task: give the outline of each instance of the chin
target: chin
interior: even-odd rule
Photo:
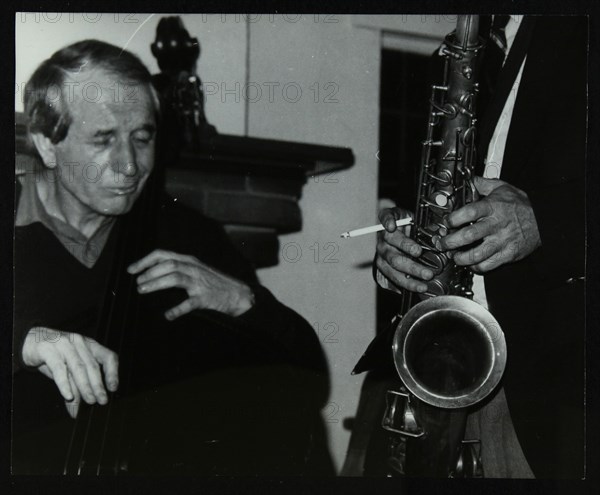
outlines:
[[[118,216],[123,215],[129,212],[132,208],[137,198],[131,197],[126,197],[124,198],[116,198],[101,205],[101,206],[98,210],[100,213],[106,216]]]

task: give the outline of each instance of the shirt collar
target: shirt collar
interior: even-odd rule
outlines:
[[[39,180],[39,176],[35,174],[25,174],[17,178],[22,186],[14,224],[18,227],[30,225],[36,222],[40,222],[55,235],[67,250],[83,264],[90,268],[94,265],[105,244],[111,229],[115,221],[115,217],[107,217],[98,228],[94,234],[89,238],[67,223],[49,214],[39,196],[36,184]]]

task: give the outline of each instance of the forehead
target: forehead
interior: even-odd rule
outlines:
[[[79,122],[84,122],[101,126],[134,126],[143,123],[154,122],[155,104],[152,92],[148,84],[137,83],[124,80],[117,75],[103,69],[95,68],[68,74],[64,81],[63,94],[75,125]]]

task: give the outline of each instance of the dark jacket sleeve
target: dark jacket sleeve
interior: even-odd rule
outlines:
[[[13,327],[12,350],[12,368],[13,374],[23,369],[30,370],[37,370],[37,368],[28,366],[23,362],[22,355],[22,350],[26,336],[30,329],[42,325],[41,321],[34,317],[26,317],[24,311],[19,311],[19,306],[23,301],[15,299],[13,306]],[[18,206],[22,188],[20,181],[16,179],[15,184],[15,204]],[[19,253],[15,253],[16,257]]]
[[[540,19],[536,26],[541,35],[532,41],[534,52],[525,64],[531,64],[528,91],[523,97],[529,101],[517,102],[524,106],[532,105],[522,125],[531,124],[537,131],[530,130],[530,135],[538,136],[529,143],[531,165],[523,175],[528,177],[526,190],[532,205],[538,226],[542,245],[532,256],[533,266],[542,279],[552,284],[565,282],[571,278],[584,276],[585,238],[585,177],[587,106],[587,40],[586,18],[574,17],[567,20],[560,18]],[[542,89],[549,77],[552,81],[551,87]],[[557,71],[556,56],[561,60],[561,67]]]
[[[247,284],[253,291],[255,298],[253,307],[238,317],[233,317],[211,311],[201,311],[205,317],[210,312],[211,317],[251,338],[254,335],[272,342],[287,355],[289,362],[302,367],[309,368],[323,375],[327,374],[327,366],[323,351],[315,331],[307,321],[291,309],[279,302],[271,292],[260,284],[252,264],[242,256],[234,246],[222,227],[218,223],[186,208],[168,201],[164,209],[168,233],[167,238],[162,235],[162,241],[168,249],[195,256],[201,261]]]

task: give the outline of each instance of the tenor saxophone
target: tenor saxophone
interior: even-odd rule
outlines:
[[[449,254],[436,249],[438,239],[450,232],[443,219],[450,212],[479,199],[473,181],[475,154],[477,82],[478,68],[485,44],[479,36],[479,16],[462,15],[457,18],[457,28],[445,38],[440,53],[445,59],[443,84],[432,86],[427,134],[423,145],[416,206],[410,236],[424,249],[419,261],[433,270],[435,276],[427,285],[427,292],[417,295],[405,290],[395,325],[392,352],[401,384],[386,391],[386,406],[382,426],[388,433],[387,471],[389,475],[451,477],[477,477],[483,474],[479,453],[480,447],[477,439],[465,439],[466,418],[470,407],[488,396],[497,386],[502,376],[506,361],[506,345],[503,333],[495,318],[483,307],[472,300],[472,273],[468,268],[456,265]]]

